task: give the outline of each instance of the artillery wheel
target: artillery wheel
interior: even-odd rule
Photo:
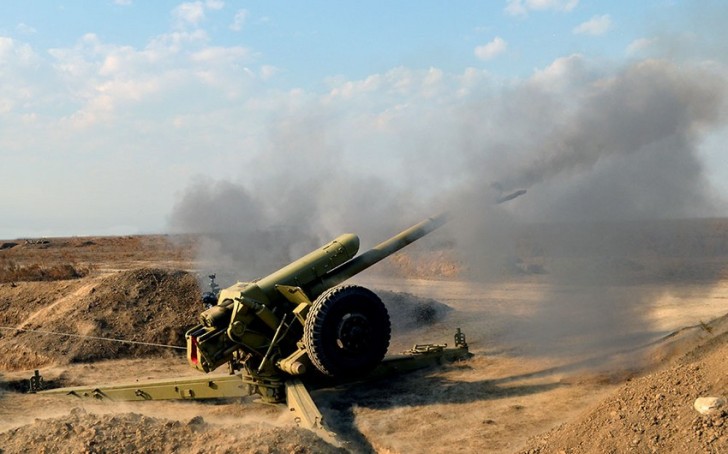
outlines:
[[[325,375],[333,377],[350,377],[364,374],[370,371],[383,359],[389,345],[391,328],[388,312],[378,296],[366,288],[351,285],[332,288],[323,293],[314,301],[306,319],[303,340],[310,359],[316,368]]]

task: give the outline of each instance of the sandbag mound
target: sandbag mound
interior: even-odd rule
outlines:
[[[75,409],[67,416],[45,420],[37,420],[33,423],[0,434],[0,445],[5,454],[33,452],[72,453],[175,453],[179,452],[202,453],[263,453],[270,454],[342,453],[347,452],[329,444],[311,432],[303,429],[274,427],[264,424],[239,424],[222,427],[208,424],[199,416],[187,422],[155,418],[133,413],[102,415],[88,414],[80,409]]]
[[[71,294],[59,299],[28,321],[18,326],[28,331],[6,335],[0,339],[0,367],[8,370],[41,367],[51,363],[86,362],[106,359],[154,355],[175,350],[146,344],[158,344],[185,347],[184,334],[188,328],[195,324],[202,307],[199,301],[199,290],[195,277],[187,272],[158,269],[137,269],[117,273],[97,280]],[[115,342],[104,339],[131,341],[138,343]],[[64,334],[46,334],[50,332]]]

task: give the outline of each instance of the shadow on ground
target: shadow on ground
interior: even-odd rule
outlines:
[[[456,404],[525,396],[549,391],[565,384],[557,382],[529,385],[507,385],[510,380],[506,379],[467,381],[455,381],[433,374],[433,370],[410,373],[405,377],[397,377],[374,382],[357,384],[335,389],[320,390],[314,393],[314,398],[322,412],[327,425],[334,432],[347,444],[347,448],[356,453],[367,453],[377,451],[358,428],[355,419],[355,408],[360,407],[376,410],[383,410],[399,407],[416,407],[437,404]],[[452,367],[468,368],[468,365],[457,365]]]

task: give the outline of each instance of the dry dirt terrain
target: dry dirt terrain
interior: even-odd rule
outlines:
[[[378,292],[387,305],[394,325],[390,354],[423,342],[451,343],[456,327],[465,331],[474,359],[382,381],[313,392],[313,396],[343,449],[295,426],[285,408],[260,405],[249,399],[211,402],[88,403],[68,397],[27,394],[27,379],[39,368],[50,387],[122,382],[197,374],[185,364],[184,333],[201,310],[195,237],[141,236],[0,241],[0,452],[240,452],[263,453],[375,452],[388,453],[431,452],[575,453],[590,452],[728,452],[728,416],[725,408],[705,417],[692,408],[698,396],[728,396],[728,231],[728,220],[652,222],[647,224],[591,229],[593,236],[576,234],[584,228],[535,228],[514,232],[518,255],[495,260],[500,266],[486,278],[474,276],[451,249],[431,250],[419,243],[353,280]],[[627,237],[619,251],[594,241],[610,235]],[[561,235],[582,247],[564,250],[555,239]]]

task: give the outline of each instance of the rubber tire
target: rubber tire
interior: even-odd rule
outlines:
[[[344,378],[364,375],[376,367],[384,357],[388,348],[391,334],[391,325],[387,310],[379,297],[371,291],[360,286],[349,285],[332,288],[323,293],[314,301],[306,319],[303,341],[309,357],[314,366],[327,377]]]

